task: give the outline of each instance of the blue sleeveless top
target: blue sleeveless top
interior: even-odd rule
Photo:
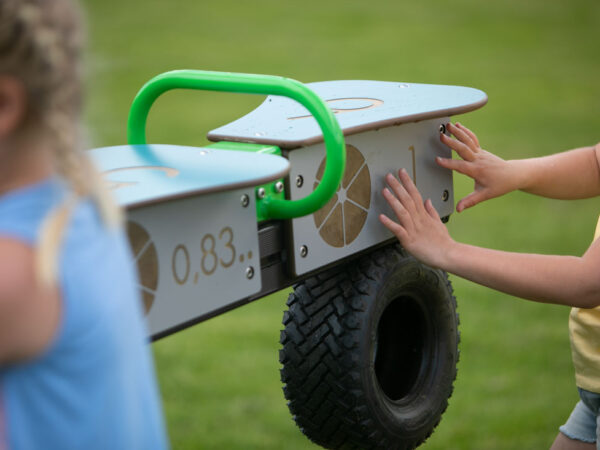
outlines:
[[[146,342],[146,332],[133,262],[123,231],[107,229],[102,223],[92,202],[84,201],[76,208],[64,236],[59,258],[59,281],[62,294],[62,319],[53,341],[44,354],[28,363],[0,367],[0,449],[19,450],[57,449],[140,450],[166,449],[168,445],[150,349]],[[65,185],[57,179],[51,179],[0,196],[0,236],[17,239],[35,248],[40,226],[47,214],[62,202],[67,192]]]

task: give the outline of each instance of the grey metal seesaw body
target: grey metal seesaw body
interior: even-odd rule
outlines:
[[[435,156],[450,157],[450,150],[440,143],[439,134],[452,115],[468,112],[484,105],[488,97],[479,90],[463,87],[368,81],[334,81],[308,84],[334,111],[346,140],[347,158],[346,172],[336,195],[320,210],[311,215],[294,219],[257,222],[255,200],[257,187],[284,177],[286,198],[293,200],[304,197],[319,184],[325,164],[322,137],[316,122],[302,106],[286,98],[270,96],[253,112],[208,134],[209,140],[274,145],[281,149],[282,157],[210,147],[200,148],[155,145],[110,147],[90,151],[93,158],[113,188],[117,200],[128,210],[129,232],[136,259],[152,338],[158,338],[291,285],[329,266],[342,263],[391,241],[394,237],[377,221],[380,213],[392,214],[380,194],[384,175],[403,167],[411,174],[424,198],[430,198],[442,217],[447,218],[453,211],[452,173],[435,164]]]

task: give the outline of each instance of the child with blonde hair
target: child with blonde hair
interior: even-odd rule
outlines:
[[[146,333],[132,259],[121,226],[119,212],[107,194],[100,179],[81,148],[80,123],[82,103],[81,59],[82,29],[78,9],[71,0],[0,0],[0,449],[162,449],[168,447],[150,349],[146,344]]]
[[[389,188],[384,189],[383,194],[396,216],[395,221],[384,215],[379,216],[381,221],[410,253],[423,262],[477,283],[521,298],[538,302],[567,305],[572,307],[569,326],[576,380],[581,399],[554,441],[551,450],[600,448],[600,240],[595,240],[582,257],[512,253],[472,246],[454,241],[441,221],[430,200],[424,202],[406,171],[400,170],[399,181],[390,174],[385,177]],[[477,136],[461,124],[448,124],[447,128],[455,138],[441,134],[441,140],[459,155],[460,159],[437,158],[439,166],[470,176],[476,182],[474,191],[456,204],[458,212],[482,202],[516,190],[551,198],[566,199],[588,198],[600,195],[600,144],[540,158],[506,161],[481,148]]]

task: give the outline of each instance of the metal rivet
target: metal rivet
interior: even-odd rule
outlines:
[[[302,175],[298,175],[296,178],[296,186],[299,188],[301,188],[303,185],[304,180]]]
[[[440,124],[439,128],[439,132],[442,134],[445,134],[446,132],[446,128],[445,124]]]
[[[257,198],[262,199],[265,197],[266,193],[265,189],[261,187],[259,188],[258,188],[256,192]]]
[[[300,248],[300,256],[302,257],[306,257],[308,253],[308,249],[306,245],[302,245]]]
[[[449,200],[449,192],[448,190],[444,190],[442,196],[442,200],[445,202]]]
[[[254,275],[254,268],[251,266],[250,266],[246,268],[246,275],[247,279],[252,279]]]
[[[243,207],[247,207],[249,205],[250,201],[249,196],[245,194],[241,196],[241,204]]]
[[[283,192],[284,188],[284,186],[283,182],[279,181],[277,183],[276,181],[274,188],[275,188],[275,192],[279,193]]]

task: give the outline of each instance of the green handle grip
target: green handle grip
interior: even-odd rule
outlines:
[[[345,168],[346,158],[344,136],[333,113],[317,95],[303,84],[295,80],[276,76],[185,70],[178,70],[160,74],[145,84],[138,93],[131,106],[128,122],[128,144],[146,144],[145,129],[149,110],[156,99],[165,92],[175,89],[192,89],[268,95],[276,95],[288,97],[302,104],[315,118],[323,133],[326,150],[326,166],[321,182],[313,192],[304,198],[293,201],[266,197],[259,201],[259,207],[264,217],[276,219],[289,219],[311,214],[325,205],[333,196],[337,190],[342,179]]]

